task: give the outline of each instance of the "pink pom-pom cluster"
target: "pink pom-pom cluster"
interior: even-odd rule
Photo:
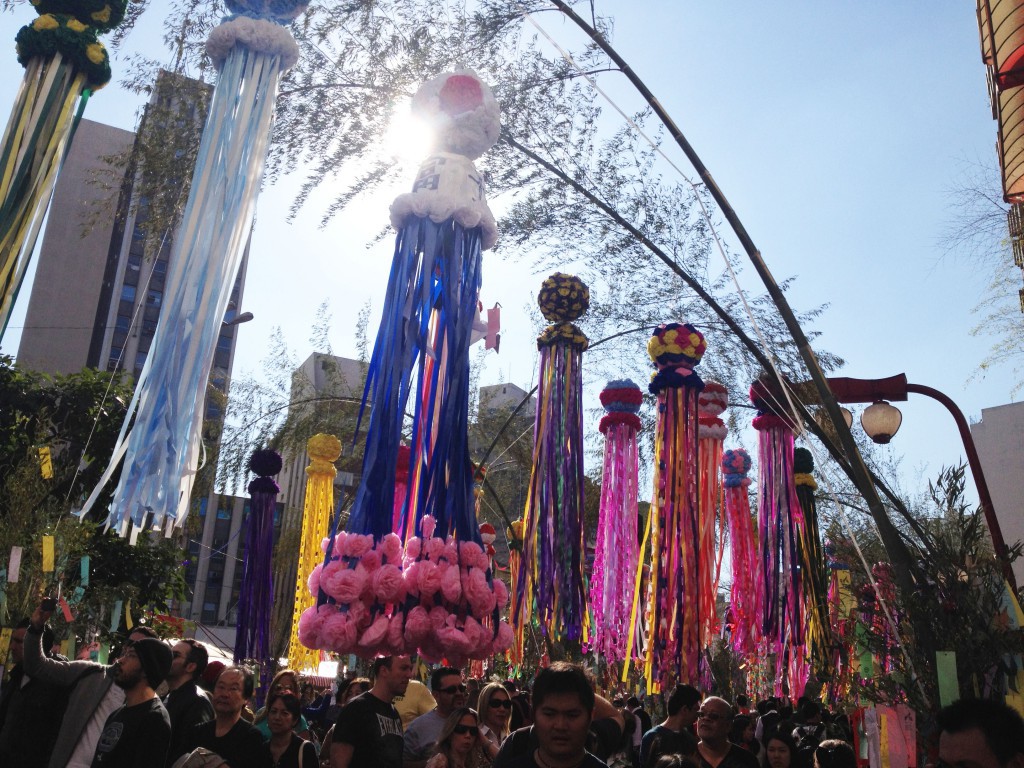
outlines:
[[[418,653],[431,663],[446,658],[455,666],[503,652],[512,643],[512,630],[504,620],[495,624],[495,612],[502,613],[509,599],[508,589],[500,579],[490,577],[490,559],[480,544],[433,536],[436,521],[427,515],[421,523],[422,537],[413,537],[404,544],[394,532],[374,543],[372,536],[349,533],[337,534],[325,564],[316,566],[308,581],[312,595],[324,591],[330,602],[304,611],[299,623],[300,641],[309,648],[364,655]]]

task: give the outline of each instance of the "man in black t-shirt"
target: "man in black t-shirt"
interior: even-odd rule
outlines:
[[[170,739],[170,719],[154,689],[164,680],[170,667],[172,657],[170,648],[160,640],[148,638],[131,643],[114,664],[115,684],[125,691],[125,704],[108,716],[98,742],[92,764],[92,768],[149,768],[163,764]]]
[[[200,746],[215,753],[225,760],[231,768],[271,768],[273,761],[259,731],[240,717],[246,701],[253,695],[255,684],[253,673],[244,667],[232,666],[224,669],[215,682],[213,697],[214,719],[193,727],[191,737],[185,748],[186,754]]]
[[[330,755],[331,768],[402,768],[403,734],[401,719],[392,703],[395,697],[404,695],[412,675],[413,668],[408,656],[394,656],[375,659],[372,670],[373,688],[350,701],[340,712],[334,730]]]

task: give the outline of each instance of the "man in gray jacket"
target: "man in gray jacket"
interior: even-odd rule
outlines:
[[[66,712],[49,763],[49,768],[90,768],[98,740],[108,716],[124,704],[125,696],[122,689],[114,685],[115,669],[112,665],[104,665],[89,661],[63,661],[47,657],[42,646],[43,629],[53,612],[41,606],[34,611],[25,637],[24,650],[24,668],[28,675],[51,684],[70,688]],[[128,636],[131,642],[157,636],[149,627],[136,627]]]

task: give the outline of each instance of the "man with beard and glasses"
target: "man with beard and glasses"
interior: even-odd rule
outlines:
[[[172,659],[171,649],[160,640],[147,638],[129,644],[114,665],[114,682],[125,694],[125,703],[107,718],[96,748],[91,768],[150,768],[161,765],[165,758],[171,735],[170,718],[155,690],[164,680],[170,668]]]

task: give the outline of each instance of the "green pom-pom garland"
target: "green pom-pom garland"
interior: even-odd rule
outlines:
[[[124,18],[128,0],[31,0],[32,4],[40,15],[46,14],[72,16],[84,25],[92,27],[99,32],[109,31],[120,25]]]
[[[53,56],[57,52],[68,58],[79,72],[84,73],[90,89],[97,90],[111,80],[109,57],[104,46],[98,41],[95,28],[87,26],[75,17],[63,14],[44,14],[18,32],[16,39],[18,61],[25,67],[32,58]]]

